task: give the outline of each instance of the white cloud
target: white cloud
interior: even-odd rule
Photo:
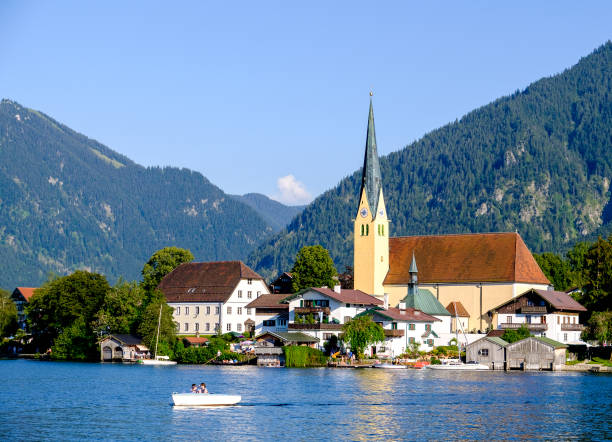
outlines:
[[[292,174],[277,179],[277,185],[280,195],[271,196],[272,198],[284,204],[291,205],[299,205],[306,204],[312,201],[312,195],[306,189],[303,183],[297,180]]]

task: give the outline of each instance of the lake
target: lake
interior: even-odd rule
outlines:
[[[283,369],[248,367],[175,366],[165,367],[114,364],[70,363],[12,360],[0,362],[1,392],[0,433],[3,439],[33,440],[138,439],[229,440],[396,439],[612,439],[612,375],[576,373],[443,372],[428,370],[335,369]],[[205,382],[212,393],[242,394],[240,406],[213,408],[176,408],[171,406],[171,392],[188,392],[192,383]]]

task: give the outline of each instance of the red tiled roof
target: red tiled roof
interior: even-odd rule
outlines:
[[[240,261],[225,261],[221,262],[183,263],[163,278],[158,287],[164,294],[168,302],[226,302],[241,279],[253,279],[264,280],[261,276]]]
[[[467,311],[463,305],[458,301],[452,301],[446,308],[446,309],[454,318],[455,316],[462,317],[470,317],[469,313]]]
[[[409,269],[413,252],[418,266],[418,280],[422,283],[501,282],[514,282],[550,284],[518,233],[486,233],[484,234],[466,234],[398,237],[389,239],[390,268],[383,284],[406,284],[410,281]]]
[[[14,292],[19,292],[29,303],[30,298],[33,296],[34,292],[38,287],[17,287]]]
[[[415,309],[411,308],[402,309],[389,307],[388,309],[376,308],[365,312],[365,314],[369,314],[370,312],[374,312],[376,314],[387,317],[393,320],[401,321],[420,322],[426,322],[441,321],[439,319]]]
[[[247,305],[246,308],[275,308],[283,310],[288,310],[289,304],[285,303],[283,304],[280,302],[292,294],[265,294],[260,296]]]
[[[347,289],[340,289],[340,294],[328,288],[317,288],[313,287],[308,290],[316,291],[340,302],[345,303],[365,305],[381,305],[384,303],[377,298],[359,290]]]
[[[489,337],[500,337],[504,334],[505,330],[500,329],[496,329],[488,332],[486,336]]]
[[[188,342],[193,345],[196,344],[203,344],[207,342],[208,342],[208,338],[204,337],[186,337],[182,339],[189,341]]]

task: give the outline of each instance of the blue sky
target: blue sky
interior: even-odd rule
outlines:
[[[373,89],[378,148],[381,155],[398,150],[432,130],[540,78],[560,73],[612,37],[612,2],[519,1],[421,2],[318,2],[195,2],[116,1],[94,2],[3,0],[0,4],[0,95],[42,112],[144,165],[177,166],[197,170],[228,193],[260,192],[290,204],[306,203],[361,167],[365,138],[369,90]]]

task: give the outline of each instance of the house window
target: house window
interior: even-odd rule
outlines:
[[[196,332],[199,331],[199,323],[195,323],[195,330]]]
[[[434,342],[433,339],[428,339],[427,341],[427,345],[429,346],[433,346]]]
[[[247,308],[246,311],[247,311],[247,315],[251,315],[251,308]]]
[[[184,323],[184,330],[186,333],[189,329],[189,325],[188,323]]]
[[[231,331],[231,323],[228,323],[226,327],[226,329],[228,332]]]
[[[489,349],[485,348],[486,349],[481,349],[479,352],[479,353],[481,356],[488,357],[489,353]]]
[[[346,305],[346,308],[350,308],[350,304],[348,302]]]
[[[263,322],[263,326],[275,326],[275,320],[264,320]]]
[[[507,316],[506,319],[506,323],[511,324],[512,322],[512,318],[511,316]]]
[[[247,293],[247,297],[248,299],[252,299],[252,291],[248,291]]]
[[[242,298],[243,296],[242,290],[238,290],[238,298]]]
[[[242,324],[238,323],[237,326],[237,331],[240,332],[242,331]]]
[[[198,315],[199,315],[200,311],[200,310],[199,306],[196,306],[195,309],[195,314]]]
[[[205,326],[205,331],[210,331],[210,323],[206,323]]]
[[[238,307],[237,309],[237,313],[238,315],[242,315],[242,307]]]
[[[568,337],[567,333],[564,333],[564,342],[567,342],[567,338],[568,340],[567,335]]]
[[[210,310],[211,312],[210,306],[207,306],[206,309],[206,314],[209,315],[210,315]]]
[[[326,340],[328,340],[332,338],[333,335],[334,337],[333,333],[324,333],[323,335],[323,339]]]
[[[216,332],[220,331],[220,327],[219,323],[215,323],[215,331],[218,331]]]
[[[415,330],[415,324],[411,323],[409,325],[409,330]]]
[[[352,318],[350,317],[352,316],[345,316],[344,319],[344,323],[346,323],[350,322]]]
[[[261,295],[261,291],[257,291],[257,297],[260,297]]]
[[[250,285],[252,284],[252,279],[248,278],[250,279],[247,279],[247,284]]]
[[[227,308],[227,314],[230,315],[232,314],[232,308],[233,307],[229,306]]]
[[[175,309],[175,315],[178,316],[180,315],[180,306],[177,306]]]
[[[431,324],[426,324],[425,326],[425,330],[427,331],[431,331]]]
[[[415,338],[413,337],[409,337],[409,341],[408,342],[412,344],[413,343],[415,343]]]
[[[560,316],[557,316],[557,324],[560,324]]]
[[[220,307],[218,306],[216,307],[215,308],[215,314],[218,315],[219,315],[220,311]]]
[[[287,320],[285,319],[279,319],[278,321],[278,325],[281,326],[286,326],[287,324]]]
[[[185,315],[189,315],[189,308],[187,305],[185,308]]]
[[[395,322],[393,322],[392,325],[392,330],[397,330],[398,324]]]

